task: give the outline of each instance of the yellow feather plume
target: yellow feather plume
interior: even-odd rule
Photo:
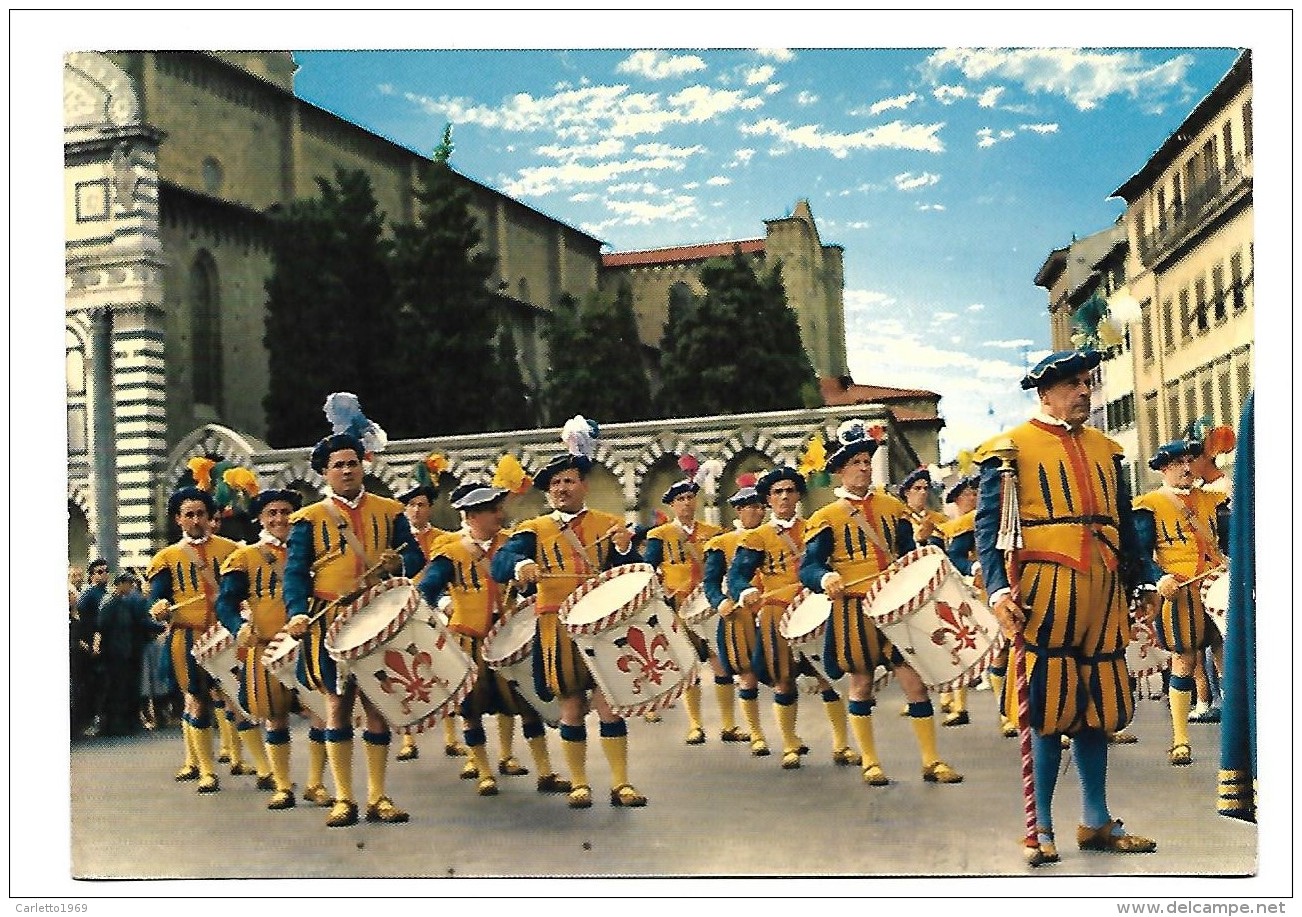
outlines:
[[[803,455],[798,470],[802,475],[806,476],[823,470],[826,462],[826,453],[823,439],[820,434],[815,434],[811,439]]]
[[[493,487],[505,489],[516,495],[522,494],[532,486],[532,478],[526,474],[523,468],[514,455],[509,453],[502,456],[497,465],[491,482]]]
[[[216,463],[214,460],[201,456],[195,456],[188,460],[187,465],[195,481],[195,485],[200,489],[206,491],[211,491],[212,485],[210,474]]]
[[[244,493],[246,497],[252,497],[257,495],[259,491],[259,485],[255,474],[248,469],[241,466],[228,469],[223,473],[223,479],[230,488]]]
[[[444,455],[436,452],[432,452],[422,461],[434,480],[437,480],[439,475],[449,467],[448,461]]]
[[[975,471],[975,451],[965,449],[958,452],[956,458],[958,475],[963,478],[970,476]]]

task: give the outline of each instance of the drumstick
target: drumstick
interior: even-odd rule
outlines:
[[[876,573],[870,574],[842,584],[842,588],[844,589],[870,581],[882,575],[886,571],[879,571]]]
[[[1185,581],[1181,582],[1177,588],[1183,588],[1211,576],[1226,572],[1225,566],[1219,566],[1214,568]]]

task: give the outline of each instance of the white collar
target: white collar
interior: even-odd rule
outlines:
[[[565,526],[574,519],[587,511],[587,506],[581,508],[578,512],[573,513],[569,513],[559,510],[554,510],[552,514],[554,518],[561,522]]]
[[[1060,427],[1072,431],[1076,429],[1066,421],[1052,416],[1042,411],[1038,411],[1033,415],[1033,419],[1037,420],[1047,425]]]
[[[413,534],[418,535],[422,535],[428,532],[433,528],[432,523],[426,524],[423,528],[419,529],[412,529]]]
[[[495,540],[496,536],[490,537],[489,539],[481,541],[474,538],[467,526],[463,526],[460,530],[460,534],[472,543],[479,547],[486,555]]]
[[[871,488],[862,496],[858,496],[852,493],[843,487],[837,487],[834,492],[834,495],[839,498],[848,500],[852,502],[861,502],[867,499],[871,496],[873,492]]]
[[[675,516],[673,523],[690,537],[693,535],[696,527],[696,522],[695,519],[690,527],[684,524]]]
[[[770,517],[770,521],[774,528],[779,532],[783,532],[793,528],[795,524],[799,521],[800,517],[797,515],[788,520],[782,520],[775,516]]]
[[[265,530],[260,533],[258,540],[260,544],[267,544],[281,548],[285,547],[286,543],[272,535]]]
[[[193,539],[188,536],[183,535],[181,539],[183,543],[190,545],[202,546],[208,542],[210,535],[206,535],[202,538],[198,539]]]
[[[1180,488],[1164,484],[1163,489],[1169,492],[1182,496],[1188,496],[1192,491],[1192,487],[1186,488]]]
[[[366,495],[366,492],[363,486],[356,499],[351,501],[335,493],[331,490],[329,493],[330,498],[335,500],[354,510],[358,508]]]

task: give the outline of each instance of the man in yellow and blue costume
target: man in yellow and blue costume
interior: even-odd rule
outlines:
[[[797,674],[814,674],[807,660],[795,658],[789,643],[778,630],[782,619],[802,585],[799,577],[808,523],[799,514],[799,502],[808,490],[805,478],[796,468],[779,464],[758,477],[755,489],[771,510],[769,521],[745,533],[729,570],[729,591],[743,611],[756,617],[757,639],[752,665],[759,678],[774,689],[774,711],[783,736],[782,769],[799,769],[801,756],[809,751],[796,732],[799,693],[796,684]],[[848,745],[846,704],[837,691],[820,679],[819,688],[833,736],[832,761],[839,766],[858,765],[861,759]]]
[[[975,559],[975,512],[979,479],[974,475],[962,477],[949,488],[944,497],[945,504],[955,506],[956,517],[942,522],[937,528],[936,535],[948,558],[961,575],[971,581],[979,593],[983,586],[979,565]],[[942,725],[949,727],[965,726],[971,721],[967,706],[967,683],[942,694],[942,706],[947,710]]]
[[[1169,763],[1178,767],[1193,763],[1188,725],[1194,690],[1194,669],[1197,655],[1211,645],[1213,624],[1207,616],[1198,583],[1183,584],[1228,566],[1220,547],[1225,534],[1218,530],[1222,505],[1229,501],[1226,493],[1201,489],[1195,482],[1194,464],[1204,447],[1200,441],[1183,439],[1163,444],[1148,463],[1163,476],[1163,486],[1134,500],[1135,522],[1142,561],[1162,600],[1154,628],[1158,645],[1172,654],[1169,693],[1174,742],[1168,753]]]
[[[827,671],[834,678],[849,675],[849,720],[860,749],[864,783],[874,787],[889,784],[878,757],[872,721],[874,674],[879,664],[892,670],[909,703],[907,712],[919,747],[924,781],[945,784],[962,782],[963,776],[940,758],[937,749],[933,704],[919,674],[864,612],[864,599],[870,585],[897,559],[915,548],[910,508],[883,488],[872,488],[872,458],[880,443],[858,418],[840,424],[834,450],[827,456],[826,471],[840,476],[841,483],[834,493],[838,499],[813,514],[805,531],[805,549],[800,568],[800,581],[810,590],[825,593],[833,603],[824,654]]]
[[[1057,861],[1051,807],[1062,755],[1061,735],[1070,736],[1082,789],[1082,821],[1076,834],[1080,849],[1130,853],[1155,850],[1154,841],[1128,833],[1109,811],[1106,797],[1108,734],[1123,729],[1133,716],[1133,698],[1124,653],[1129,637],[1128,591],[1145,577],[1123,562],[1138,556],[1128,489],[1121,471],[1122,448],[1087,422],[1090,410],[1090,375],[1102,359],[1098,351],[1064,351],[1050,354],[1022,379],[1021,388],[1038,392],[1039,410],[1031,419],[979,447],[980,482],[975,529],[977,554],[993,610],[1010,640],[1020,629],[1025,643],[1038,841],[1045,862]],[[997,545],[1003,504],[1001,470],[1003,461],[1013,462],[1023,544],[1017,555],[1020,592],[1013,596],[1004,553]]]
[[[219,592],[218,579],[222,562],[240,546],[234,541],[210,533],[210,522],[218,508],[210,492],[196,487],[184,487],[169,495],[168,513],[182,531],[180,540],[155,554],[146,570],[152,616],[169,624],[165,658],[184,697],[185,708],[182,730],[186,750],[185,763],[176,776],[177,780],[199,779],[197,790],[202,793],[216,792],[220,787],[215,773],[213,701],[213,679],[194,659],[194,642],[216,622],[215,604]]]
[[[715,536],[705,545],[702,587],[707,600],[720,616],[716,634],[719,660],[729,678],[736,678],[738,699],[747,724],[752,756],[761,757],[771,754],[762,730],[758,712],[758,679],[753,663],[753,656],[758,643],[757,629],[754,616],[747,611],[738,609],[735,602],[726,593],[726,577],[741,539],[763,522],[767,508],[756,490],[754,474],[738,477],[738,490],[727,500],[737,514],[735,528]]]
[[[719,526],[695,518],[701,485],[690,477],[671,484],[662,497],[662,503],[670,508],[673,515],[669,521],[653,528],[647,533],[642,552],[644,561],[656,569],[670,604],[679,611],[688,597],[702,583],[704,575],[704,545],[723,531]],[[735,686],[710,642],[699,637],[689,628],[684,628],[701,662],[707,662],[713,671],[716,698],[722,721],[721,740],[725,742],[747,742],[750,738],[737,728],[735,718]],[[702,745],[706,740],[701,718],[701,691],[699,683],[693,683],[683,694],[689,721],[686,745]]]
[[[537,632],[534,647],[535,688],[543,699],[558,698],[561,710],[560,735],[572,782],[567,804],[572,808],[589,808],[593,801],[586,770],[587,731],[583,721],[591,703],[599,715],[601,744],[611,772],[610,804],[619,807],[641,807],[648,801],[628,780],[626,720],[615,714],[591,675],[578,648],[559,620],[558,611],[567,598],[591,575],[618,565],[642,562],[632,545],[632,534],[621,517],[586,507],[591,457],[599,431],[596,424],[579,416],[568,421],[561,434],[568,451],[555,456],[535,475],[535,485],[546,492],[554,511],[522,522],[491,561],[492,578],[504,585],[514,581],[522,593],[536,587]]]
[[[312,620],[333,601],[354,592],[364,572],[376,566],[387,552],[398,552],[405,576],[415,575],[423,567],[423,558],[398,501],[368,493],[363,487],[363,463],[368,451],[359,437],[347,432],[331,434],[317,443],[311,454],[311,468],[323,477],[330,490],[323,499],[294,513],[287,545],[284,593],[290,634],[303,636],[299,661],[299,680],[323,694],[327,705],[326,752],[335,787],[334,802],[326,823],[330,827],[344,827],[358,822],[358,806],[353,797],[352,772],[353,740],[352,713],[359,692],[352,677],[341,684],[336,663],[326,650],[325,636],[338,611],[337,607]],[[362,695],[366,725],[362,736],[368,772],[367,821],[396,823],[408,821],[408,813],[397,808],[385,792],[386,767],[392,732],[378,710]]]
[[[473,690],[461,704],[465,741],[476,776],[478,795],[493,796],[499,791],[488,760],[482,716],[495,714],[510,729],[503,729],[498,771],[505,775],[524,775],[530,773],[509,754],[515,716],[522,719],[523,733],[539,772],[536,785],[540,793],[569,792],[571,785],[552,770],[542,718],[503,677],[488,667],[483,659],[484,639],[507,610],[506,595],[490,573],[491,560],[509,536],[504,529],[504,503],[509,491],[486,484],[467,481],[451,493],[451,505],[463,514],[462,530],[446,534],[434,544],[418,589],[431,607],[446,606],[448,629],[459,637],[461,646],[475,662],[479,672]]]

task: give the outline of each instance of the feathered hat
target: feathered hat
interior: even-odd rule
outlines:
[[[1237,439],[1232,427],[1224,425],[1215,426],[1211,417],[1204,416],[1193,422],[1185,429],[1183,438],[1187,440],[1197,440],[1203,444],[1203,454],[1211,457],[1232,452],[1236,446]]]
[[[702,463],[692,454],[683,454],[678,461],[678,467],[687,476],[669,487],[662,497],[662,504],[670,504],[678,497],[687,493],[697,493],[704,487],[712,489],[715,482],[725,469],[723,463],[715,458]]]
[[[807,492],[807,485],[804,476],[796,469],[784,464],[778,465],[758,476],[755,486],[758,495],[763,501],[767,501],[771,490],[779,481],[788,480],[794,483],[799,494],[803,497]]]
[[[414,467],[413,474],[416,484],[395,497],[405,505],[418,496],[425,496],[431,504],[436,500],[439,493],[439,477],[449,466],[446,457],[437,452],[431,452]]]
[[[1106,300],[1096,291],[1073,314],[1071,321],[1074,332],[1070,338],[1076,351],[1097,350],[1106,350],[1122,343],[1123,337],[1120,327],[1114,318]]]
[[[866,426],[864,421],[856,418],[843,422],[836,431],[836,439],[831,445],[833,449],[825,462],[825,470],[830,473],[837,473],[852,456],[865,452],[870,455],[874,454],[884,437],[884,429],[878,424],[870,428]]]
[[[977,489],[979,482],[979,477],[974,475],[960,477],[947,491],[944,499],[946,503],[954,503],[959,496],[966,490],[970,488]]]
[[[1203,443],[1197,440],[1178,439],[1160,446],[1148,464],[1151,469],[1160,471],[1176,458],[1187,456],[1196,458],[1203,453]]]
[[[808,487],[827,487],[830,483],[830,476],[826,469],[826,445],[821,434],[815,434],[810,440],[797,470],[806,480]]]
[[[735,507],[739,507],[747,505],[763,505],[765,501],[760,496],[756,488],[757,478],[754,473],[746,473],[737,477],[736,482],[738,490],[728,500],[729,504]]]
[[[491,486],[495,488],[499,488],[514,495],[524,494],[533,484],[533,479],[527,474],[517,458],[512,453],[506,453],[499,460],[494,470]]]
[[[598,424],[577,414],[563,425],[561,438],[567,451],[554,456],[536,475],[535,483],[538,488],[544,490],[548,489],[552,477],[560,471],[574,469],[578,471],[581,477],[586,477],[592,466],[592,459],[600,433]]]
[[[458,486],[452,491],[450,498],[452,507],[458,510],[467,511],[487,507],[504,499],[510,493],[505,489],[480,482],[467,482]]]
[[[187,486],[176,489],[169,497],[167,510],[169,517],[175,517],[180,511],[181,506],[185,501],[197,500],[203,503],[210,516],[215,516],[217,509],[216,504],[211,493],[204,489],[194,486]]]
[[[336,392],[328,396],[323,406],[324,412],[332,427],[332,434],[318,442],[311,452],[311,466],[318,474],[323,473],[330,455],[335,451],[350,450],[355,451],[360,460],[370,459],[386,447],[388,440],[387,435],[381,427],[366,417],[355,394],[347,392]]]
[[[1025,390],[1044,388],[1076,374],[1096,368],[1102,360],[1102,353],[1097,350],[1066,350],[1052,353],[1040,361],[1021,381],[1021,388]]]

